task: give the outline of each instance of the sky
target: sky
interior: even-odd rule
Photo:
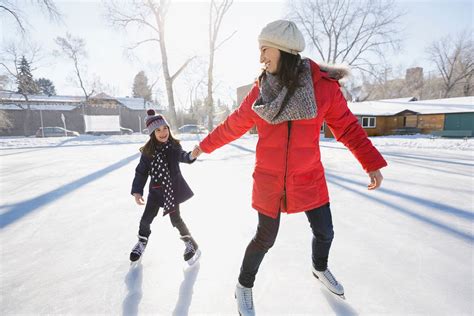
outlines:
[[[145,70],[151,82],[158,80],[158,100],[166,101],[166,96],[159,61],[159,48],[150,44],[131,51],[127,49],[136,40],[144,39],[145,32],[131,29],[124,31],[108,24],[102,2],[93,0],[80,1],[66,0],[55,1],[63,17],[60,23],[50,21],[39,8],[30,3],[26,6],[22,6],[23,13],[29,24],[27,39],[39,43],[42,48],[42,58],[37,64],[37,68],[33,73],[36,78],[45,77],[53,81],[59,94],[77,95],[82,93],[69,79],[73,74],[72,63],[62,58],[52,56],[52,51],[57,49],[53,39],[58,36],[65,36],[66,32],[85,39],[88,57],[84,62],[87,68],[85,76],[90,81],[95,78],[112,88],[111,92],[120,96],[130,95],[134,76],[141,70]],[[271,21],[286,17],[286,1],[240,1],[236,0],[226,16],[220,31],[220,38],[223,39],[236,32],[216,53],[214,73],[216,85],[215,89],[216,97],[228,102],[232,99],[236,99],[236,88],[249,83],[258,75],[260,67],[257,37],[262,27]],[[387,57],[393,64],[395,69],[403,69],[414,66],[423,66],[426,72],[434,69],[426,59],[425,49],[432,41],[467,28],[473,29],[472,21],[474,6],[471,0],[408,1],[396,0],[398,7],[407,13],[400,21],[404,41],[401,50],[395,53],[387,52]],[[202,1],[174,1],[167,18],[166,40],[171,74],[175,72],[188,57],[197,56],[194,62],[175,82],[175,98],[178,107],[188,107],[190,88],[197,83],[198,79],[206,76],[206,67],[208,46],[207,37],[207,3]],[[17,30],[11,18],[3,13],[0,16],[0,45],[4,45],[13,38],[18,38]],[[315,52],[309,47],[302,54],[318,61]],[[200,88],[204,91],[205,86],[201,84]]]
[[[199,265],[184,269],[183,257],[184,245],[167,217],[157,216],[152,225],[152,232],[144,256],[138,265],[129,265],[129,253],[136,242],[138,226],[144,207],[136,205],[129,191],[139,157],[138,149],[148,139],[146,134],[101,137],[89,136],[49,138],[0,137],[0,261],[0,315],[201,315],[205,316],[236,315],[234,292],[245,248],[255,233],[258,215],[251,207],[252,176],[255,160],[256,135],[247,135],[209,155],[203,154],[191,165],[181,164],[182,173],[195,195],[180,206],[181,214],[202,252]],[[257,316],[370,315],[473,315],[473,219],[473,188],[472,183],[474,139],[430,139],[428,135],[408,136],[372,137],[372,141],[388,162],[388,167],[382,169],[384,180],[379,190],[367,191],[368,178],[358,162],[344,146],[332,139],[321,139],[320,145],[330,196],[335,235],[330,254],[329,268],[345,288],[345,301],[327,292],[311,274],[311,231],[305,214],[282,214],[278,237],[261,264],[253,290]],[[198,141],[199,135],[179,135],[184,150],[191,150]]]

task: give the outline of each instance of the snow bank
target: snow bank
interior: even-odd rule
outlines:
[[[417,135],[398,135],[388,136],[370,137],[370,139],[376,147],[382,150],[386,147],[395,147],[425,149],[452,150],[459,151],[470,151],[474,150],[474,139],[454,139],[434,137],[430,135],[423,135],[419,134]],[[320,142],[333,143],[337,143],[337,141],[331,138],[323,138]]]
[[[148,135],[137,134],[131,135],[98,136],[84,135],[77,137],[40,138],[30,137],[0,137],[0,148],[16,148],[52,147],[63,146],[80,146],[96,145],[127,144],[134,143],[143,144],[148,140]],[[370,139],[377,148],[394,147],[428,149],[451,150],[470,151],[474,150],[474,139],[458,139],[436,138],[429,135],[408,135],[404,136],[394,136],[372,137]],[[175,136],[182,141],[191,143],[195,142],[197,144],[206,135],[196,134],[180,134]],[[257,135],[246,134],[239,141],[248,141],[252,143],[256,141]],[[334,139],[326,138],[322,138],[320,142],[327,143],[337,143]]]

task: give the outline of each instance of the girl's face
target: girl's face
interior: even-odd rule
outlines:
[[[279,69],[278,69],[280,57],[280,51],[276,48],[272,47],[262,46],[260,49],[260,63],[263,63],[266,71],[272,74],[277,74]]]
[[[155,129],[154,133],[155,137],[159,142],[164,143],[168,140],[169,136],[169,130],[168,126],[165,125]]]

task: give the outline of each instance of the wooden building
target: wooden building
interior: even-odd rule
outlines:
[[[351,112],[357,116],[360,123],[369,136],[416,134],[416,133],[436,135],[450,137],[469,137],[474,136],[474,97],[462,97],[460,98],[452,98],[432,100],[413,101],[393,100],[385,100],[354,103],[348,103]],[[325,137],[334,137],[329,129],[325,127],[324,132]]]

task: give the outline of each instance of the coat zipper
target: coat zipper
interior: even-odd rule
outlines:
[[[288,166],[289,145],[290,139],[291,125],[291,121],[288,121],[288,129],[287,142],[286,155],[285,166],[284,183],[283,198],[285,209],[286,211],[287,207],[286,190],[286,182]]]

